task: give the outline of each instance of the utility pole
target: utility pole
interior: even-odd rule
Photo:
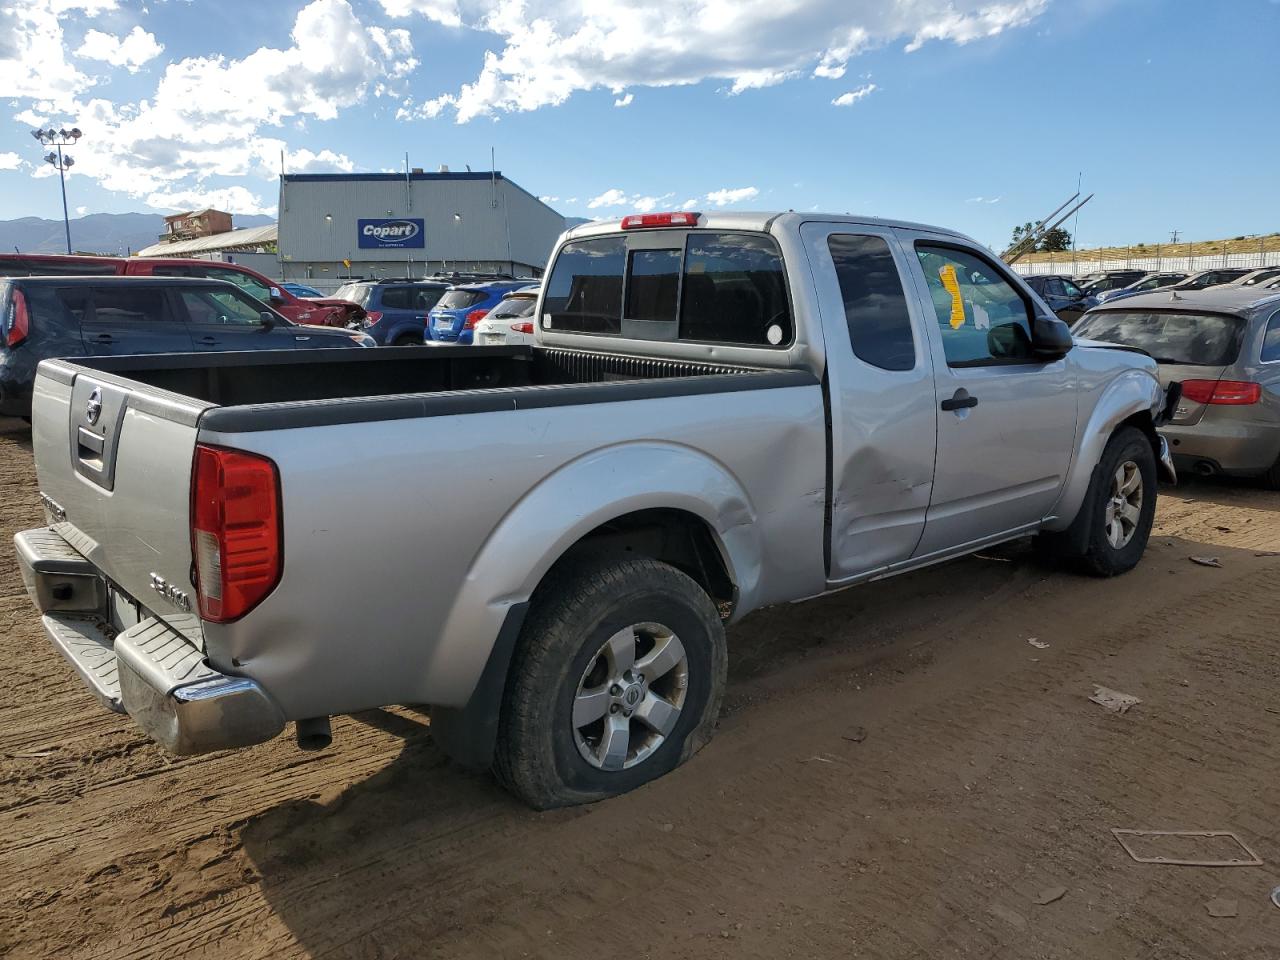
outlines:
[[[44,145],[56,147],[56,153],[51,152],[43,158],[59,171],[61,184],[62,202],[64,214],[64,226],[67,255],[72,253],[69,229],[69,219],[65,185],[65,172],[75,164],[71,156],[63,154],[62,147],[75,144],[82,135],[79,128],[66,129],[62,128],[55,130],[51,126],[49,130],[32,130],[32,136]]]
[[[1171,244],[1177,244],[1178,240],[1179,231],[1175,228],[1171,233]]]

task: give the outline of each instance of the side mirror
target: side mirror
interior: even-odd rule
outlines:
[[[1050,361],[1061,359],[1071,350],[1074,344],[1069,326],[1057,317],[1037,316],[1033,327],[1032,352],[1039,360]]]
[[[273,286],[269,288],[269,297],[271,301],[276,302],[280,301],[283,299],[280,287]]]
[[[260,311],[260,319],[264,328],[268,330],[273,328],[276,324],[276,315],[271,311]]]

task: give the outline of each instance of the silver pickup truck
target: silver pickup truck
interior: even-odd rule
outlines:
[[[460,762],[491,767],[506,786],[537,808],[591,801],[628,790],[674,768],[710,739],[726,679],[726,626],[756,609],[894,575],[1028,534],[1095,575],[1121,574],[1140,561],[1152,525],[1159,467],[1172,471],[1158,430],[1169,405],[1149,356],[1108,345],[1079,343],[1017,276],[968,237],[924,225],[835,216],[675,213],[583,225],[563,235],[554,251],[538,307],[535,345],[94,358],[42,362],[34,390],[32,436],[48,525],[15,538],[25,578],[49,638],[97,696],[177,755],[241,747],[276,737],[291,720],[303,747],[328,744],[330,716],[393,704],[429,705],[433,736]]]

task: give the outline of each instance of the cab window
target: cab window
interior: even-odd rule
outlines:
[[[262,306],[232,291],[183,290],[180,295],[192,324],[248,325],[262,326]]]
[[[898,270],[886,241],[881,237],[853,235],[832,235],[828,242],[842,297],[853,354],[865,362],[885,370],[898,371],[913,370],[916,360],[915,347],[905,293]]]
[[[1031,315],[1028,303],[994,266],[976,253],[949,246],[918,243],[916,249],[934,308],[948,366],[974,366],[1027,361],[1033,357],[1031,346]]]

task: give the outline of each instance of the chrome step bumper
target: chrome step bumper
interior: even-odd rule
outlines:
[[[51,528],[40,528],[15,535],[15,546],[26,589],[40,612],[46,635],[99,700],[111,710],[128,713],[148,735],[177,756],[246,746],[276,737],[286,724],[282,712],[261,686],[251,679],[226,675],[209,666],[200,650],[159,618],[149,617],[117,634],[107,620],[108,585],[94,567]]]

